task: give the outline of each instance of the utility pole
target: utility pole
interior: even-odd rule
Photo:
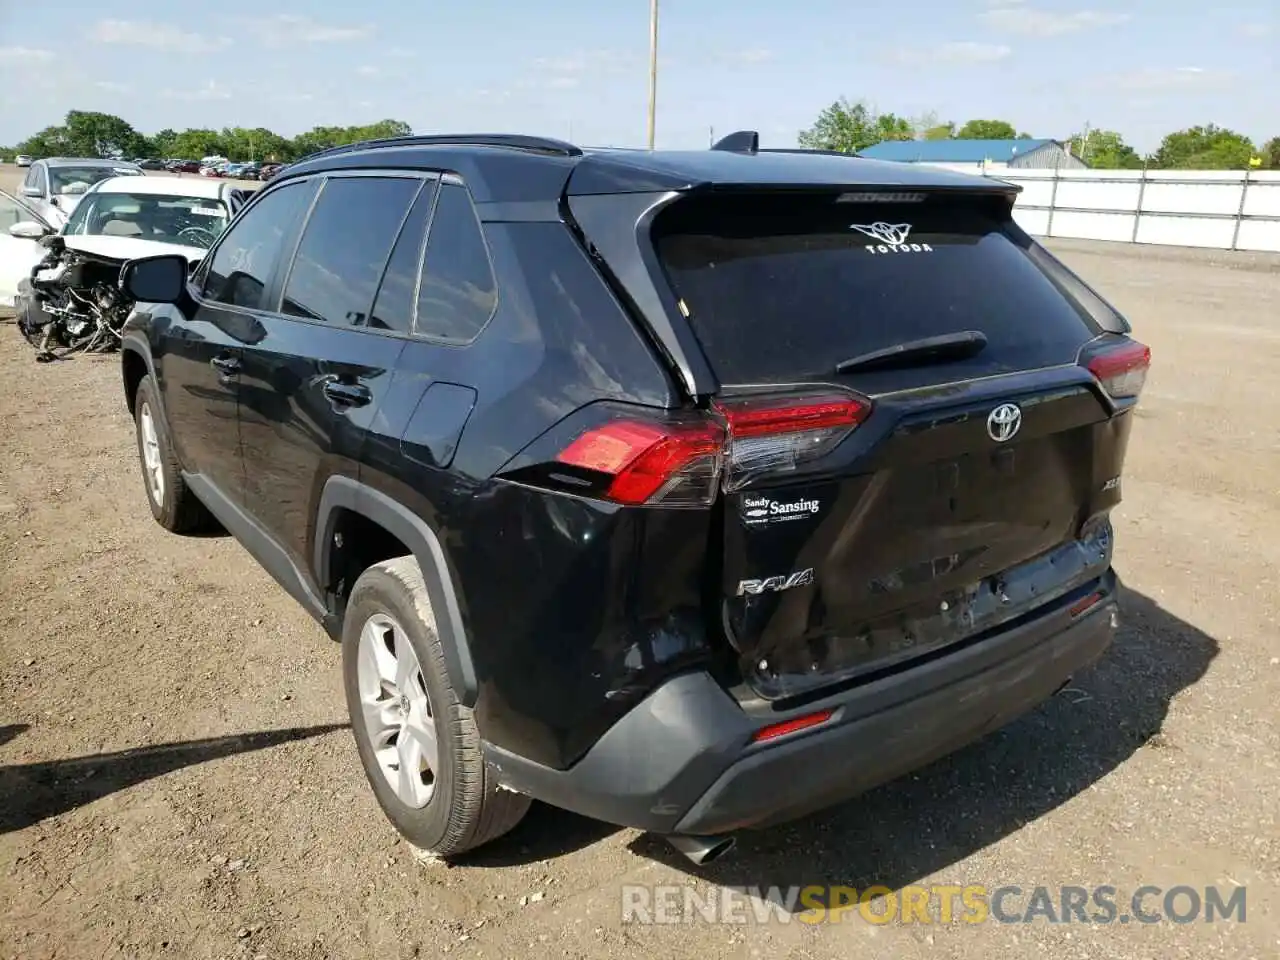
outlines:
[[[656,117],[657,75],[658,23],[658,0],[651,0],[650,19],[650,53],[649,76],[648,131],[647,141],[649,150],[653,150],[655,146]]]

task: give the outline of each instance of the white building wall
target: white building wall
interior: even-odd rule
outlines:
[[[1221,249],[1280,252],[1280,171],[1196,171],[1038,170],[974,164],[932,164],[954,171],[998,178],[1023,187],[1014,210],[1015,220],[1032,235]]]

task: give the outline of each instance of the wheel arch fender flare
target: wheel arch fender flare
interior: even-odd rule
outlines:
[[[328,582],[332,553],[330,549],[340,509],[350,510],[380,525],[406,545],[418,562],[428,594],[451,685],[462,706],[474,707],[478,694],[478,685],[456,589],[440,539],[432,528],[411,510],[382,492],[349,477],[333,476],[326,482],[319,501],[314,548],[314,566],[320,585]]]
[[[155,371],[155,367],[149,344],[145,337],[133,331],[126,331],[121,341],[120,349],[121,357],[121,371],[122,385],[126,392],[126,401],[132,413],[133,398],[128,395],[129,388],[126,365],[128,355],[135,355],[141,359],[145,365],[146,371],[145,376],[149,376],[159,386]],[[161,408],[160,414],[164,415],[164,400],[157,388],[156,402]]]

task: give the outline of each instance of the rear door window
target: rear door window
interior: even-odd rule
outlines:
[[[497,288],[485,240],[467,189],[462,184],[446,180],[442,183],[429,231],[417,306],[416,332],[424,336],[455,343],[467,343],[474,339],[488,322],[496,309]]]
[[[325,184],[304,229],[285,287],[281,313],[341,326],[361,326],[366,324],[383,271],[397,236],[423,181],[417,178],[349,177],[332,179]]]
[[[435,181],[428,181],[419,193],[408,216],[405,220],[386,267],[369,320],[369,327],[401,333],[411,333],[413,326],[417,283],[427,229],[435,198],[437,185]]]
[[[987,347],[975,357],[945,365],[947,380],[1073,361],[1080,346],[1099,332],[1098,323],[1032,258],[1026,237],[1011,230],[1005,205],[987,198],[932,197],[916,203],[845,203],[829,195],[722,195],[681,199],[658,218],[653,235],[661,263],[718,378],[727,384],[770,383],[831,378],[839,361],[908,341],[977,329],[987,337]]]

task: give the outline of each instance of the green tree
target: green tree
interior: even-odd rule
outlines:
[[[224,128],[219,136],[219,141],[228,158],[235,161],[262,160],[288,153],[291,142],[266,128]]]
[[[14,147],[12,152],[25,153],[38,158],[58,155],[104,157],[122,155],[127,157],[146,156],[197,159],[218,153],[234,160],[258,160],[289,161],[324,148],[373,139],[382,139],[412,134],[412,128],[405,121],[386,119],[363,125],[318,127],[290,139],[265,128],[228,127],[220,131],[196,128],[179,131],[163,129],[151,137],[144,136],[122,119],[109,114],[73,110],[68,113],[63,124],[45,128]],[[882,127],[880,137],[901,137],[905,122],[886,114],[873,120]]]
[[[178,157],[189,159],[200,159],[204,157],[222,153],[224,148],[219,132],[209,129],[189,129],[179,132],[173,141],[172,147],[174,154]]]
[[[875,128],[879,141],[909,141],[916,139],[916,129],[908,119],[889,113],[876,116]]]
[[[1069,138],[1073,152],[1092,167],[1100,169],[1141,169],[1144,165],[1144,160],[1133,148],[1126,143],[1118,132],[1105,130],[1090,130],[1087,135],[1078,133]]]
[[[318,126],[293,138],[290,144],[296,156],[301,157],[318,151],[327,149],[350,142],[345,137],[345,128],[337,127],[324,127]]]
[[[328,126],[318,126],[293,138],[291,145],[294,155],[300,157],[322,150],[366,140],[409,135],[412,131],[410,125],[402,121],[387,119],[372,124],[346,127]]]
[[[1251,158],[1257,154],[1254,145],[1247,137],[1228,129],[1209,124],[1171,133],[1165,137],[1153,158],[1157,166],[1164,169],[1213,170],[1247,169]]]
[[[146,147],[145,139],[128,123],[119,117],[106,113],[72,110],[67,113],[64,123],[67,144],[73,155],[91,157],[105,157],[118,156],[133,157],[139,155]]]
[[[1272,138],[1262,146],[1260,154],[1264,167],[1273,170],[1280,170],[1280,136]]]
[[[952,139],[956,137],[956,125],[954,121],[947,122],[933,125],[920,131],[920,139],[931,141]]]
[[[65,128],[59,125],[45,128],[17,145],[16,152],[26,154],[38,159],[51,156],[66,155],[73,152],[70,147]]]
[[[357,135],[353,141],[375,139],[383,139],[401,136],[407,136],[413,133],[411,126],[405,122],[391,119],[385,119],[369,125],[353,128]]]
[[[167,128],[160,131],[148,139],[147,153],[157,158],[171,158],[175,156],[174,145],[178,136],[177,131]]]
[[[852,103],[844,97],[822,110],[812,127],[798,133],[798,142],[804,148],[856,153],[884,140],[904,141],[915,139],[915,128],[909,120],[891,113],[879,114],[863,101]]]
[[[974,139],[1005,140],[1017,138],[1017,134],[1014,126],[1004,121],[976,119],[967,121],[955,134],[956,139]]]

